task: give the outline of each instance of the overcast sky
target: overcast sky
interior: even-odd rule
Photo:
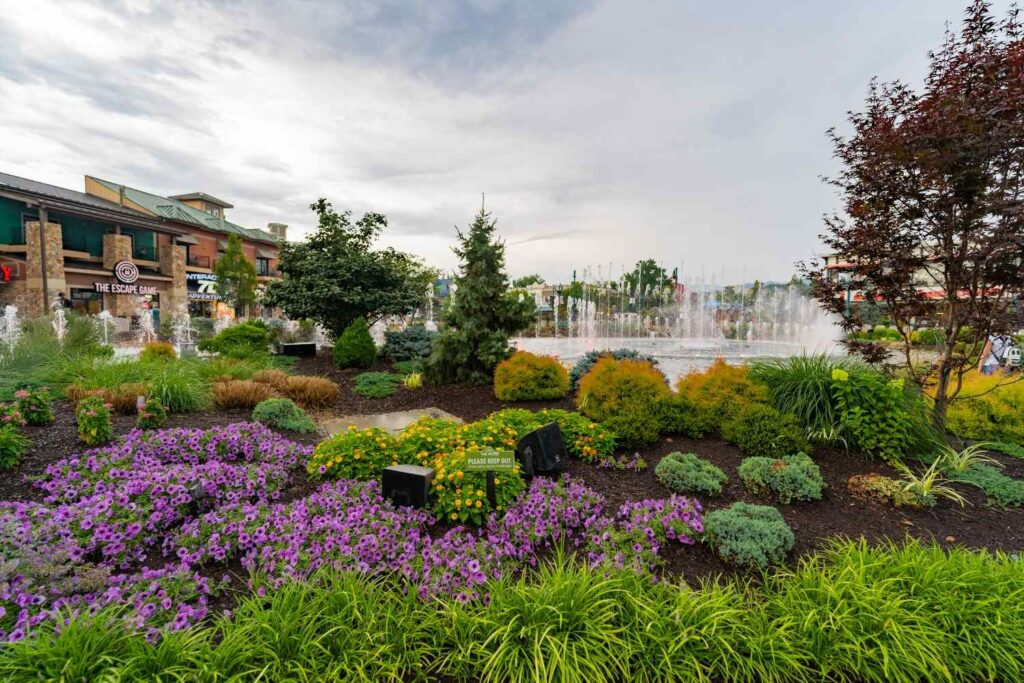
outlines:
[[[4,0],[0,2],[0,170],[80,190],[86,173],[162,194],[202,191],[232,202],[229,219],[254,228],[285,221],[296,238],[313,226],[309,203],[323,195],[338,208],[386,213],[391,223],[383,240],[444,268],[454,268],[454,226],[467,224],[479,208],[482,191],[508,245],[509,271],[514,275],[537,271],[550,280],[567,280],[575,267],[615,272],[645,256],[707,277],[788,279],[794,262],[817,252],[822,213],[838,204],[819,176],[835,170],[825,132],[862,103],[871,76],[920,83],[929,49],[938,46],[947,20],[959,24],[965,0],[829,0],[718,2],[643,0],[509,2],[500,0],[339,1]]]

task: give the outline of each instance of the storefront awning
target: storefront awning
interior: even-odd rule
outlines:
[[[278,256],[272,251],[258,247],[255,250],[255,254],[257,258],[274,259]]]
[[[176,240],[178,244],[198,245],[200,243],[193,235],[183,235],[177,236]]]

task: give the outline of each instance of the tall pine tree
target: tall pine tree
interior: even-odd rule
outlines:
[[[466,235],[457,230],[460,246],[452,248],[461,261],[453,300],[443,318],[444,330],[434,342],[432,354],[427,365],[427,378],[436,383],[486,383],[492,381],[495,367],[512,353],[508,338],[530,324],[534,314],[534,301],[509,290],[509,282],[505,269],[505,246],[495,235],[495,223],[482,207]]]

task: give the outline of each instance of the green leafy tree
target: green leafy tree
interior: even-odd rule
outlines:
[[[638,262],[632,271],[624,275],[626,292],[631,296],[640,297],[658,296],[663,289],[671,285],[671,281],[665,269],[660,266],[652,259],[646,259]]]
[[[387,225],[387,219],[380,213],[367,213],[357,221],[352,222],[350,211],[337,213],[326,199],[320,199],[309,207],[318,214],[318,228],[306,242],[282,245],[278,266],[283,278],[268,285],[264,301],[266,305],[280,307],[291,319],[313,319],[336,337],[358,317],[364,317],[371,323],[383,316],[409,314],[424,304],[433,273],[412,256],[392,249],[373,249],[373,241]]]
[[[512,287],[518,289],[522,289],[532,285],[541,284],[545,284],[545,279],[538,274],[531,274],[516,279],[513,282]]]
[[[509,281],[505,271],[504,244],[495,237],[495,223],[482,208],[466,234],[457,230],[460,245],[452,249],[461,260],[459,275],[455,279],[455,294],[443,318],[445,329],[434,342],[432,354],[428,361],[426,372],[429,380],[439,383],[486,383],[492,380],[495,367],[510,355],[509,337],[533,322],[534,302],[509,289]]]
[[[224,254],[216,262],[214,271],[217,278],[216,291],[223,302],[240,312],[255,304],[257,299],[256,292],[258,281],[255,265],[245,255],[241,238],[233,233],[229,238]]]

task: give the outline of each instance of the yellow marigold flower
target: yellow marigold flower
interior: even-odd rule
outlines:
[[[451,519],[453,520],[457,520],[458,518],[458,514],[454,512],[451,515]]]
[[[477,508],[481,508],[482,506],[482,502],[479,500],[477,500],[475,504],[476,509]]]
[[[470,506],[474,503],[473,502],[470,498],[466,498],[465,500],[465,504],[468,506]]]
[[[501,482],[500,479],[496,478],[494,479],[494,483],[497,487],[498,484],[499,486]]]
[[[460,479],[462,479],[464,477],[464,473],[462,471],[458,471],[456,474],[456,476]]]

